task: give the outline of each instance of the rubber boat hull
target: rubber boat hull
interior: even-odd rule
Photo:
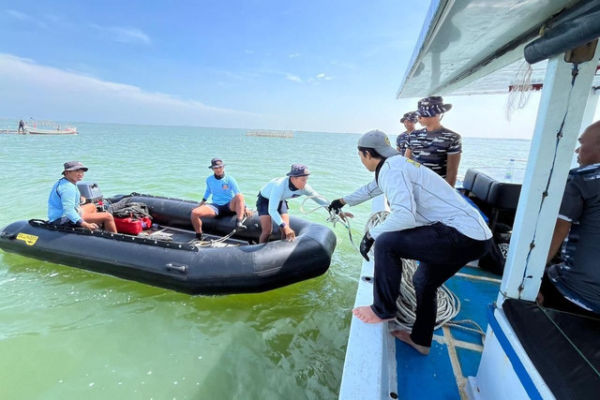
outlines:
[[[189,241],[167,241],[122,234],[114,234],[77,228],[51,226],[40,220],[18,221],[8,225],[0,231],[0,248],[7,252],[97,272],[191,294],[218,294],[260,292],[277,288],[324,274],[329,267],[336,242],[335,234],[327,227],[294,217],[290,217],[290,224],[298,236],[293,242],[276,240],[263,244],[256,244],[260,232],[258,216],[254,216],[245,222],[249,229],[233,236],[241,245],[233,247],[216,248],[195,246]],[[197,202],[143,195],[116,196],[113,201],[124,199],[147,204],[155,222],[163,226],[175,227],[193,238],[189,217],[192,209],[197,206]],[[235,225],[235,217],[203,220],[204,231],[215,236],[224,236],[231,232]],[[272,238],[279,237],[279,232],[275,227]]]

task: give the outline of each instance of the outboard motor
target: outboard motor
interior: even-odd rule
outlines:
[[[78,182],[77,185],[81,195],[86,199],[84,204],[93,203],[98,207],[98,211],[105,211],[104,203],[103,199],[103,195],[98,185],[99,184],[88,182]]]

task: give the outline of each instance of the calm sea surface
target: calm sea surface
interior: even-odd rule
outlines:
[[[329,271],[321,277],[263,294],[218,296],[192,296],[64,266],[0,252],[0,399],[336,399],[341,377],[351,313],[361,262],[360,255],[351,247],[344,227],[335,227],[338,243]],[[211,157],[223,157],[227,173],[235,177],[252,207],[261,185],[288,172],[291,163],[302,162],[311,168],[310,184],[329,200],[348,193],[373,177],[361,164],[356,153],[357,135],[300,132],[292,139],[247,137],[243,129],[77,124],[81,134],[76,137],[0,135],[0,227],[19,219],[46,218],[46,202],[51,185],[60,177],[63,161],[80,160],[90,168],[84,180],[97,182],[105,195],[137,192],[200,200]],[[511,158],[515,159],[512,175],[515,180],[521,179],[530,141],[464,138],[460,175],[469,167],[481,168],[502,180]],[[371,206],[365,203],[352,209],[355,213],[354,236],[359,240]],[[304,217],[326,225],[326,213],[320,210]],[[300,200],[291,201],[291,214],[300,215]]]

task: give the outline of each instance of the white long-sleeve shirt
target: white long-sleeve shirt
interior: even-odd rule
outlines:
[[[260,194],[269,200],[269,204],[268,211],[274,223],[279,226],[283,221],[278,211],[279,202],[291,198],[299,197],[303,195],[312,196],[312,199],[319,204],[327,207],[329,203],[323,198],[317,197],[320,195],[306,183],[304,189],[291,190],[290,187],[289,177],[275,178],[269,182],[260,190]]]
[[[456,229],[461,233],[475,240],[485,240],[491,238],[492,234],[479,212],[470,205],[442,178],[436,173],[414,161],[398,155],[385,160],[379,171],[378,181],[373,181],[343,198],[346,203],[351,206],[361,203],[383,193],[387,199],[391,212],[384,222],[370,230],[371,236],[376,239],[382,232],[398,231],[433,224],[439,222]]]

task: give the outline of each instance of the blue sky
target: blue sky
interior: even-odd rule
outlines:
[[[414,48],[428,5],[426,1],[218,1],[25,1],[2,3],[0,14],[0,117],[51,119],[63,121],[107,122],[307,130],[313,131],[358,132],[379,128],[394,134],[402,130],[397,118],[416,105],[416,99],[397,100],[395,96]],[[493,96],[481,100],[457,99],[460,104],[497,109],[499,117],[503,115],[504,98]],[[463,129],[465,136],[506,136],[506,128],[491,132],[476,130],[469,122]],[[447,122],[462,125],[467,116],[479,113],[448,113]],[[529,107],[515,124],[527,124],[538,103],[535,99]]]

